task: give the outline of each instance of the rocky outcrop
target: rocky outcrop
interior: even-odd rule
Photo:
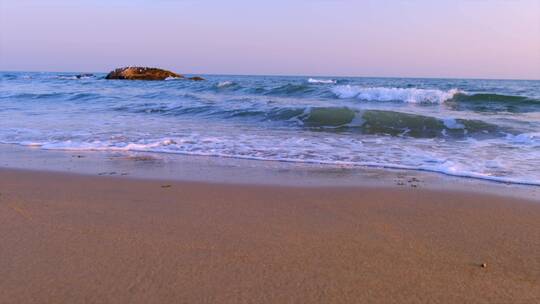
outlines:
[[[115,70],[109,73],[106,77],[106,79],[112,79],[135,80],[164,80],[168,78],[184,78],[184,76],[173,72],[161,69],[156,68],[140,67],[123,67]]]

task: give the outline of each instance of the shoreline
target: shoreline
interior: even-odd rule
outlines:
[[[200,156],[144,152],[46,150],[35,147],[22,146],[11,144],[0,144],[0,169],[13,169],[34,171],[59,172],[92,176],[109,176],[136,179],[252,185],[262,185],[304,187],[323,187],[327,186],[338,187],[389,187],[440,190],[449,190],[506,196],[540,201],[540,186],[509,183],[465,177],[447,175],[442,173],[418,170],[349,166],[332,166],[321,164],[253,160],[208,156]]]
[[[478,193],[395,186],[306,186],[254,185],[115,177],[0,168],[0,268],[4,270],[0,283],[0,302],[12,303],[63,302],[128,302],[132,303],[199,302],[237,303],[242,302],[273,303],[282,302],[341,303],[361,302],[486,303],[500,302],[530,303],[540,299],[540,261],[535,253],[540,252],[540,205],[534,200]]]

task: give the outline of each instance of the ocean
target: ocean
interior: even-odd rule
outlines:
[[[162,81],[129,81],[104,79],[105,73],[78,77],[73,73],[0,72],[0,143],[36,147],[42,149],[100,151],[137,151],[250,159],[254,160],[313,163],[331,167],[340,166],[376,167],[430,171],[449,175],[540,186],[540,81],[504,80],[320,77],[248,76],[203,75],[208,80],[199,82],[177,79]]]

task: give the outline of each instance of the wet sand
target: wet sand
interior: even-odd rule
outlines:
[[[540,205],[538,201],[468,192],[393,186],[383,187],[295,187],[152,180],[6,169],[0,169],[0,303],[540,303]]]

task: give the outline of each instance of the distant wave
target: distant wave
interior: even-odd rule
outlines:
[[[317,84],[336,84],[337,82],[336,80],[328,79],[319,79],[309,78],[308,81],[308,83]]]
[[[411,103],[443,103],[444,101],[452,99],[457,94],[461,92],[457,89],[453,89],[446,91],[431,89],[405,88],[368,87],[345,85],[339,85],[332,88],[332,92],[339,98],[349,99],[354,98],[367,101],[401,101]]]
[[[97,93],[92,93],[88,92],[84,93],[70,92],[71,93],[61,92],[55,92],[51,93],[19,93],[11,95],[4,96],[0,96],[0,99],[20,99],[25,101],[47,99],[59,101],[66,101],[89,100],[94,100],[105,97],[104,95]]]
[[[290,96],[300,97],[308,95],[309,97],[313,93],[317,91],[315,88],[306,84],[295,84],[287,83],[289,84],[282,85],[268,90],[264,93],[265,95]],[[255,88],[254,93],[261,91]]]
[[[95,75],[91,74],[80,74],[76,75],[58,75],[55,77],[56,79],[67,80],[81,80],[94,79],[95,77]]]
[[[58,99],[62,100],[69,94],[61,92],[55,93],[57,92],[51,93],[30,93],[24,92],[22,93],[17,93],[9,95],[1,96],[0,97],[0,98],[11,99],[33,100],[36,99]]]
[[[218,89],[219,88],[224,88],[234,86],[236,83],[232,81],[222,81],[217,84]]]

